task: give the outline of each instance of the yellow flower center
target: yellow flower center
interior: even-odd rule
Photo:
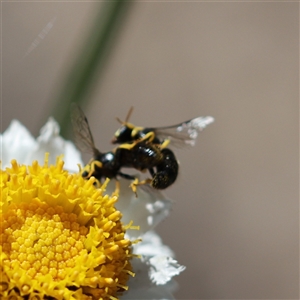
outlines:
[[[132,258],[130,241],[124,238],[125,230],[130,226],[124,227],[121,222],[121,214],[114,205],[118,199],[118,195],[109,196],[103,194],[107,181],[99,190],[94,187],[95,178],[86,181],[78,174],[70,174],[63,170],[63,161],[59,158],[55,166],[48,166],[46,158],[44,167],[35,162],[30,166],[18,165],[16,161],[12,160],[12,167],[5,170],[0,170],[0,292],[0,299],[116,299],[121,292],[127,289],[126,283],[130,275],[134,275],[131,270],[130,259]]]

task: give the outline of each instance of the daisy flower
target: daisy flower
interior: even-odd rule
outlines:
[[[35,140],[27,129],[17,121],[13,120],[9,127],[0,137],[0,159],[2,163],[0,174],[0,225],[0,299],[7,299],[149,299],[173,299],[172,292],[176,286],[172,277],[183,271],[184,267],[178,264],[171,249],[164,245],[159,237],[153,230],[156,225],[168,215],[172,203],[160,193],[146,188],[138,188],[138,199],[128,187],[128,180],[121,181],[120,196],[113,192],[114,182],[108,183],[108,179],[98,190],[94,186],[95,179],[84,180],[78,172],[78,163],[82,164],[80,154],[72,143],[63,139],[59,134],[59,126],[51,117],[42,129],[39,137]]]

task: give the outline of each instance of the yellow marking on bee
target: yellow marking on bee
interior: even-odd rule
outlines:
[[[133,124],[128,123],[127,124],[128,127],[128,124],[132,125],[134,127],[130,127],[128,128],[133,128],[132,132],[131,133],[131,137],[134,137],[138,132],[143,130],[145,128],[143,127],[134,126]]]
[[[103,164],[99,161],[95,160],[91,160],[89,164],[84,167],[83,171],[84,171],[88,172],[88,176],[87,174],[86,178],[90,178],[95,172],[95,166],[99,167],[97,168],[102,168],[103,166]]]
[[[159,148],[163,149],[167,147],[169,144],[171,140],[169,139],[168,139],[164,140],[165,141],[161,144],[157,146],[159,146]]]
[[[122,144],[118,147],[116,149],[120,148],[121,149],[125,149],[130,150],[134,147],[139,143],[145,141],[147,141],[152,142],[152,141],[155,137],[154,132],[150,132],[145,135],[145,136],[140,139],[136,140],[131,143],[124,143]]]
[[[118,147],[115,149],[125,149],[130,150],[137,144],[135,143],[126,143],[122,144]]]

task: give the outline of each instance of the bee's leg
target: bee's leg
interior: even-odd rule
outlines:
[[[113,196],[117,196],[118,197],[119,196],[120,188],[120,183],[117,179],[116,181],[116,185],[115,190],[112,194]]]
[[[135,178],[135,179],[130,185],[130,187],[135,194],[137,198],[137,186],[140,185],[150,184],[152,183],[152,179],[149,178],[139,182],[137,178]]]
[[[123,178],[130,180],[134,180],[135,183],[136,179],[138,183],[138,179],[134,176],[127,174],[121,173],[123,172],[118,172],[118,175]],[[130,185],[131,188],[134,193],[135,193],[135,194],[137,198],[136,189],[134,191],[134,188]]]
[[[129,187],[131,188],[137,198],[137,191],[136,187],[138,184],[138,178],[135,178],[133,182],[131,183]]]
[[[95,170],[95,166],[99,167],[97,168],[102,168],[103,166],[103,164],[99,161],[95,160],[91,162],[90,165],[91,167],[89,172],[87,176],[87,178],[91,177],[94,174]]]

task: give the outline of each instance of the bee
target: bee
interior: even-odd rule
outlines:
[[[153,179],[147,179],[135,185],[148,183],[154,187],[159,189],[163,189],[174,183],[177,177],[179,168],[177,159],[172,151],[166,147],[170,144],[178,147],[187,145],[194,146],[199,132],[203,130],[208,125],[214,122],[214,118],[210,116],[202,117],[197,117],[175,125],[162,127],[144,127],[136,126],[128,122],[133,109],[131,106],[124,122],[117,118],[118,122],[121,123],[121,127],[116,131],[112,143],[115,144],[120,144],[129,143],[142,140],[147,140],[149,145],[151,143],[160,147],[163,158],[160,163],[156,167],[156,172],[151,168],[148,169]]]
[[[181,123],[175,125],[162,127],[144,127],[136,126],[128,122],[130,116],[132,112],[133,108],[131,107],[124,122],[117,118],[119,123],[121,123],[121,127],[116,131],[112,140],[112,144],[119,144],[126,143],[134,141],[141,139],[146,139],[155,144],[162,144],[164,149],[170,142],[174,147],[179,147],[187,145],[194,146],[199,132],[203,130],[206,126],[214,122],[214,118],[210,116],[202,117],[197,117]]]
[[[71,116],[77,146],[83,151],[87,151],[92,152],[93,157],[87,165],[83,168],[82,177],[88,179],[93,176],[100,182],[106,178],[116,178],[120,177],[134,181],[130,185],[135,194],[137,185],[150,184],[153,188],[160,189],[164,189],[174,182],[177,176],[178,170],[178,163],[172,151],[168,149],[164,149],[164,145],[160,144],[155,144],[150,141],[148,137],[144,137],[128,143],[123,143],[111,151],[103,153],[98,150],[95,146],[93,137],[86,117],[78,105],[73,104]],[[133,168],[142,172],[149,170],[152,178],[139,182],[136,177],[120,171],[124,167]],[[118,183],[116,190],[118,192]]]

